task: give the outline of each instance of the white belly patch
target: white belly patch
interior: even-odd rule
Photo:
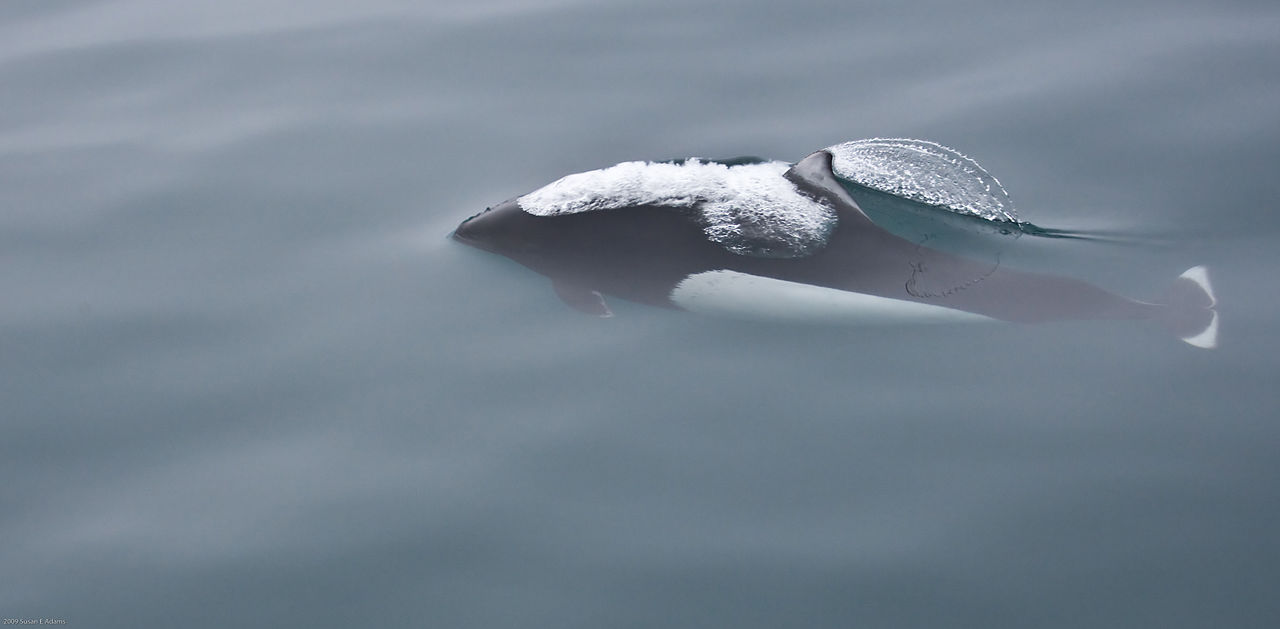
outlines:
[[[825,323],[941,323],[995,321],[986,316],[936,305],[887,298],[759,276],[728,270],[715,270],[692,275],[679,282],[670,295],[671,301],[681,308],[696,313],[737,318]]]

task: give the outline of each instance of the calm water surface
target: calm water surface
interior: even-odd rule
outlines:
[[[1272,627],[1280,625],[1280,474],[1277,169],[1280,165],[1280,6],[1262,2],[913,3],[523,2],[16,0],[0,4],[0,535],[0,616],[67,620],[67,626],[780,627]],[[614,302],[615,318],[601,321],[565,309],[539,275],[444,238],[463,217],[564,175],[625,160],[753,154],[790,161],[843,140],[874,136],[931,138],[973,156],[1004,182],[1026,221],[1109,236],[1062,251],[1093,283],[1145,297],[1190,265],[1208,264],[1222,306],[1221,348],[1197,351],[1142,323],[833,328],[730,322]]]

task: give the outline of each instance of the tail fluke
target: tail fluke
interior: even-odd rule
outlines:
[[[1195,266],[1182,273],[1165,292],[1160,301],[1163,305],[1159,319],[1171,332],[1190,345],[1207,349],[1216,348],[1218,341],[1218,321],[1217,304],[1206,266]]]

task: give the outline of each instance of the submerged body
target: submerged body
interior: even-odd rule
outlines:
[[[823,149],[789,168],[760,162],[709,169],[695,161],[661,167],[657,173],[596,171],[573,176],[465,220],[453,234],[457,240],[510,258],[552,279],[557,294],[569,305],[594,315],[609,316],[605,295],[657,306],[717,314],[833,320],[931,321],[965,319],[990,319],[1027,323],[1074,319],[1155,319],[1192,345],[1211,347],[1216,343],[1216,313],[1206,274],[1200,266],[1185,273],[1169,291],[1167,303],[1148,303],[1123,297],[1076,279],[1004,268],[997,259],[973,259],[904,239],[875,224],[860,208],[832,170],[832,153]]]

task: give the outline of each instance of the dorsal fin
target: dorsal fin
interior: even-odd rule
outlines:
[[[807,156],[784,173],[784,177],[796,185],[799,191],[817,200],[828,203],[840,213],[843,217],[859,217],[870,222],[867,216],[839,182],[833,173],[832,166],[832,156],[827,150],[820,150]]]

